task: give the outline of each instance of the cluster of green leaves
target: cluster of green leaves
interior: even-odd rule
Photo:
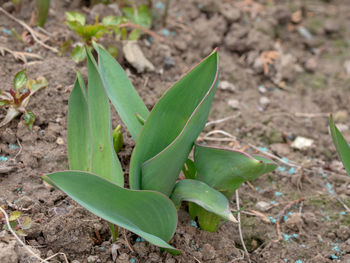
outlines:
[[[349,145],[334,123],[332,116],[330,116],[329,122],[332,138],[337,151],[340,157],[349,176],[350,176],[350,147]]]
[[[25,69],[16,74],[14,78],[14,87],[7,91],[2,91],[0,88],[0,108],[6,108],[7,113],[4,119],[0,123],[0,127],[1,127],[7,124],[20,114],[23,114],[26,125],[31,131],[35,119],[35,115],[30,111],[26,109],[28,103],[31,96],[41,89],[47,87],[47,80],[43,77],[39,77],[35,80],[33,79],[27,80],[26,73]]]
[[[32,223],[32,219],[28,216],[21,216],[21,212],[19,211],[15,211],[10,214],[9,221],[11,228],[15,231],[17,235],[22,236],[26,236],[25,231],[26,230],[27,230],[31,227]],[[9,230],[7,225],[5,221],[1,222],[3,225],[3,229],[5,230]]]
[[[70,29],[76,33],[81,39],[83,43],[82,45],[76,45],[72,52],[72,58],[77,63],[86,59],[85,45],[91,50],[92,41],[98,41],[102,36],[111,34],[120,35],[122,40],[137,40],[140,36],[142,32],[139,28],[135,28],[129,33],[123,25],[130,22],[147,29],[151,27],[152,23],[152,17],[147,5],[142,5],[138,7],[124,7],[122,10],[125,16],[105,16],[100,23],[97,16],[95,24],[86,24],[86,18],[81,12],[66,12],[66,23]],[[115,56],[117,51],[114,47],[110,46],[108,49],[111,54]],[[71,44],[67,42],[63,47],[63,51]]]
[[[218,83],[219,74],[218,55],[216,50],[167,91],[150,113],[121,67],[100,45],[93,44],[98,56],[98,64],[87,48],[88,72],[88,92],[79,72],[69,99],[68,126],[68,154],[71,171],[57,172],[43,176],[45,180],[63,191],[80,204],[98,216],[114,224],[130,230],[155,245],[169,249],[175,249],[168,242],[174,233],[177,223],[177,210],[183,200],[191,203],[191,214],[199,220],[200,227],[209,230],[216,229],[222,220],[236,221],[230,210],[229,201],[234,191],[246,180],[252,180],[263,174],[275,169],[276,165],[268,159],[249,155],[241,152],[195,144],[196,140],[206,123]],[[131,159],[129,171],[129,178],[130,189],[124,188],[124,174],[114,148],[111,124],[109,98],[136,143]],[[179,175],[184,166],[187,179],[178,181]],[[194,161],[187,159],[194,146]]]

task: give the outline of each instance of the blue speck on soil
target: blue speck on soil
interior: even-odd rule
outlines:
[[[5,29],[7,28],[2,28],[2,32],[8,35],[12,35],[12,34],[11,30]]]
[[[153,41],[153,38],[152,37],[148,37],[149,44],[150,42],[152,45]]]
[[[136,242],[144,242],[145,240],[145,239],[141,237],[137,237]]]
[[[0,161],[5,162],[9,161],[8,160],[8,157],[4,156],[0,156]]]
[[[279,171],[284,172],[286,171],[286,168],[282,166],[279,166],[278,169]]]
[[[159,9],[164,10],[165,7],[163,2],[158,1],[155,6],[155,7]]]
[[[169,36],[170,35],[170,31],[167,29],[162,29],[162,31],[161,31],[164,36]]]
[[[29,49],[28,47],[27,52],[32,53],[33,51],[30,47]]]
[[[340,215],[344,215],[342,216],[346,215],[346,211],[342,211],[341,210]]]
[[[334,259],[339,259],[339,257],[334,254],[333,254],[329,257],[333,260]]]
[[[17,149],[20,147],[15,144],[9,144],[9,148],[12,149]]]
[[[294,234],[290,235],[286,234],[283,234],[283,236],[286,242],[287,241],[288,241],[292,238],[298,238],[298,234]]]
[[[296,260],[296,262],[294,263],[302,263],[302,260]]]
[[[268,150],[268,148],[264,147],[258,147],[259,150],[263,152],[267,152]]]
[[[196,222],[197,221],[192,220],[189,222],[190,226],[197,228],[198,228],[198,226]]]
[[[288,170],[288,174],[291,175],[295,173],[296,171],[294,167],[292,167]]]
[[[289,211],[288,214],[290,216],[294,215],[293,214],[293,212]]]
[[[288,262],[288,259],[286,258],[282,259],[285,261],[283,262]]]
[[[326,184],[326,187],[328,191],[331,195],[335,194],[334,189],[333,191],[333,187],[328,181]]]
[[[333,248],[333,250],[337,252],[342,253],[342,252],[336,244]]]
[[[267,218],[274,224],[278,221],[274,218],[270,216]]]
[[[286,215],[283,216],[283,221],[286,221],[288,218],[288,216]]]
[[[304,244],[300,244],[300,247],[306,248],[306,245]]]
[[[136,262],[134,258],[132,258],[131,257],[130,262],[135,263]]]
[[[276,197],[280,197],[285,195],[284,194],[280,192],[276,191],[275,194]]]
[[[273,200],[272,200],[269,202],[273,205],[277,204],[277,202]]]

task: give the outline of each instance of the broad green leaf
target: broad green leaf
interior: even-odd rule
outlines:
[[[278,166],[270,160],[263,157],[254,157],[242,152],[229,149],[219,148],[200,145],[196,144],[194,150],[194,161],[197,172],[197,176],[196,179],[204,182],[221,192],[228,191],[232,193],[235,190],[245,181],[250,180],[254,180],[265,173],[273,171]]]
[[[107,48],[108,53],[113,57],[116,58],[118,53],[118,51],[116,47],[112,45],[109,45]]]
[[[14,78],[14,88],[17,92],[24,86],[27,81],[26,75],[26,71],[25,69],[21,71],[16,74]]]
[[[218,53],[215,51],[172,87],[158,102],[153,109],[145,123],[136,145],[131,159],[130,172],[129,176],[131,188],[138,189],[156,190],[169,196],[171,193],[177,178],[193,146],[194,142],[205,125],[218,82],[219,69],[218,66]]]
[[[83,37],[84,30],[84,26],[79,23],[80,22],[74,21],[66,21],[66,23],[70,29],[78,34],[78,35]]]
[[[113,147],[112,132],[110,113],[110,107],[108,99],[97,69],[96,63],[90,51],[87,50],[88,70],[88,98],[89,112],[91,132],[93,156],[92,163],[92,172],[117,184],[120,186],[124,186],[124,177],[122,169]]]
[[[350,149],[349,145],[334,123],[332,116],[330,116],[329,122],[332,138],[337,151],[340,157],[349,176],[350,176]]]
[[[94,44],[94,49],[98,52],[99,62],[99,72],[108,96],[119,115],[127,127],[134,140],[137,140],[143,126],[138,120],[136,113],[140,115],[144,119],[148,117],[149,113],[145,105],[137,93],[123,69],[109,53],[99,45]]]
[[[32,130],[33,124],[35,120],[35,116],[33,112],[29,111],[26,111],[23,115],[25,122],[25,123],[29,130]]]
[[[86,22],[86,18],[85,17],[82,13],[78,12],[65,12],[66,18],[67,21],[70,22],[77,22],[81,25],[84,26]]]
[[[86,59],[86,51],[84,47],[82,46],[77,45],[73,50],[72,53],[72,58],[74,61],[74,62],[78,63]]]
[[[78,71],[76,80],[73,88],[70,95],[68,103],[68,154],[70,169],[75,170],[87,171],[91,171],[92,153],[92,144],[91,131],[89,121],[89,111],[88,106],[86,89],[80,72]]]
[[[152,15],[149,9],[146,5],[142,5],[138,8],[138,12],[134,14],[134,20],[133,18],[134,23],[135,23],[142,26],[146,28],[150,28],[152,25]]]
[[[10,214],[9,221],[14,221],[18,219],[21,215],[21,212],[19,211],[15,211]]]
[[[176,207],[179,207],[182,201],[187,201],[195,203],[200,206],[209,211],[225,219],[235,222],[237,222],[230,210],[229,203],[227,199],[223,194],[201,181],[187,179],[177,182],[172,193],[170,197],[174,203]]]
[[[59,188],[81,205],[96,215],[112,223],[127,229],[154,244],[161,247],[175,249],[167,243],[174,234],[177,223],[177,216],[176,209],[171,201],[166,197],[160,193],[149,191],[137,191],[122,188],[100,177],[90,173],[78,171],[67,171],[50,174],[43,177],[45,180]]]
[[[41,27],[43,27],[46,21],[48,15],[50,3],[50,0],[36,0],[36,6],[38,11],[37,24],[38,25]]]

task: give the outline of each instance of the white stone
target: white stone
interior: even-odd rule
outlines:
[[[258,201],[260,202],[256,203],[256,205],[255,205],[258,210],[262,212],[265,212],[272,208],[272,204],[268,203],[264,201]]]
[[[151,71],[149,72],[155,71],[155,67],[153,65],[144,55],[141,49],[138,45],[136,41],[126,41],[123,46],[123,50],[126,60],[136,69],[138,73],[141,73],[145,71]]]
[[[240,109],[240,104],[238,100],[234,99],[230,99],[229,101],[228,99],[228,104],[232,109],[236,110]]]
[[[314,142],[314,140],[299,136],[292,142],[291,147],[295,149],[302,150],[306,149],[312,146]]]
[[[219,84],[219,89],[227,91],[236,92],[236,88],[235,85],[227,81],[221,81]]]

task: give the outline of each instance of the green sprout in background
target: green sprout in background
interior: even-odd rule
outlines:
[[[335,125],[332,116],[330,116],[329,122],[331,134],[332,136],[333,142],[340,157],[349,176],[350,176],[350,147],[346,140],[345,140],[343,136]]]
[[[125,16],[105,16],[100,23],[98,16],[94,24],[86,24],[86,18],[81,12],[66,12],[66,23],[70,29],[78,35],[83,42],[76,44],[72,52],[72,58],[77,63],[86,60],[86,55],[85,46],[91,51],[92,49],[92,41],[97,41],[102,37],[106,35],[113,35],[120,36],[120,40],[137,40],[142,34],[142,29],[149,29],[152,24],[152,17],[147,5],[142,5],[138,7],[124,7],[122,10]],[[108,46],[108,50],[112,56],[116,56],[117,52],[116,48],[113,46]],[[62,54],[73,42],[72,41],[65,42],[62,47]],[[133,24],[140,27],[133,29],[129,34],[126,28]]]
[[[213,231],[217,229],[222,220],[237,222],[230,210],[229,201],[234,191],[246,180],[252,180],[276,168],[276,164],[267,159],[236,151],[196,144],[196,140],[206,123],[219,79],[219,58],[216,50],[167,91],[150,112],[139,96],[122,68],[108,52],[99,45],[92,43],[98,55],[98,64],[88,48],[86,49],[88,68],[88,91],[79,72],[69,99],[68,126],[68,152],[70,171],[57,172],[43,176],[44,180],[63,191],[73,199],[93,213],[109,222],[114,241],[118,234],[115,226],[120,226],[142,237],[151,243],[175,253],[180,252],[168,243],[174,234],[177,224],[177,211],[182,201],[190,202],[190,212],[193,217],[197,218],[202,229]],[[116,153],[119,149],[118,128],[112,132],[109,99],[136,142],[131,158],[129,173],[130,189],[124,187],[124,173]],[[187,174],[185,180],[179,180],[179,175],[183,167]],[[194,146],[194,160],[187,159]]]
[[[47,87],[47,80],[43,77],[39,77],[35,80],[31,79],[27,80],[26,74],[26,70],[22,70],[15,75],[14,82],[14,87],[7,91],[2,91],[0,88],[0,108],[5,108],[7,112],[6,116],[0,123],[0,127],[1,127],[7,124],[20,114],[23,114],[26,125],[31,131],[35,119],[35,115],[30,111],[26,108],[28,104],[30,97],[38,91],[43,88]]]

